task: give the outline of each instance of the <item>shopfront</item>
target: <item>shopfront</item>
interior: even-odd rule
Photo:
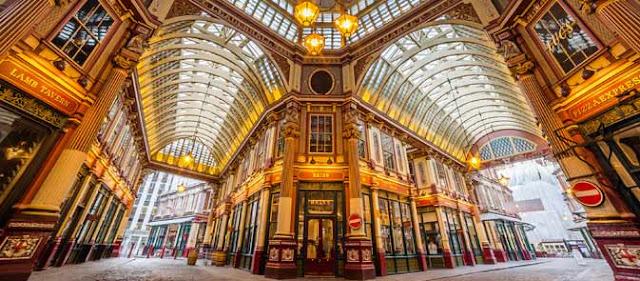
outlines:
[[[23,194],[41,166],[60,135],[61,129],[65,122],[66,118],[52,108],[37,99],[32,97],[4,81],[0,81],[0,225],[4,225],[10,214],[11,208]]]
[[[298,184],[296,226],[297,256],[298,275],[303,276],[341,276],[344,269],[344,240],[345,236],[344,207],[344,184],[339,182],[333,183],[318,183],[302,182]]]

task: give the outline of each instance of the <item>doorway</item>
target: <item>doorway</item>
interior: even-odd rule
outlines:
[[[298,246],[297,264],[299,276],[312,276],[325,277],[340,276],[344,265],[344,255],[343,251],[344,237],[344,202],[342,189],[343,183],[299,183],[296,221],[297,227],[296,234]]]
[[[335,276],[334,272],[336,257],[336,238],[335,218],[321,217],[313,218],[309,217],[306,219],[305,228],[306,232],[304,241],[305,249],[304,272],[306,276]]]

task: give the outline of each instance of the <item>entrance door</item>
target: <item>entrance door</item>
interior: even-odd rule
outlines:
[[[305,223],[306,235],[304,240],[305,250],[305,258],[304,269],[305,275],[322,276],[335,276],[335,265],[336,255],[335,251],[336,247],[334,220],[333,218],[308,218]]]

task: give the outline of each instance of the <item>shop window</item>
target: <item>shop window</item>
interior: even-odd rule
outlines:
[[[333,117],[329,115],[311,115],[310,122],[309,149],[309,153],[333,153]]]
[[[469,237],[470,243],[475,256],[482,256],[482,252],[477,233],[474,221],[472,215],[465,213],[464,216],[465,221],[467,230]]]
[[[410,209],[408,202],[400,199],[398,195],[384,192],[380,192],[380,196],[378,203],[380,211],[381,232],[388,273],[394,273],[414,271],[419,270],[415,254],[415,241]]]
[[[598,51],[598,46],[585,29],[572,14],[569,13],[561,3],[555,1],[536,23],[533,28],[539,39],[543,44],[546,52],[549,52],[565,73],[568,73],[583,63],[591,56]]]
[[[464,246],[462,236],[461,238],[462,230],[462,226],[459,217],[457,213],[458,211],[453,209],[447,208],[443,208],[445,215],[446,220],[445,221],[446,230],[448,233],[451,251],[453,255],[462,255],[462,250]]]
[[[363,207],[363,224],[365,233],[367,237],[373,241],[374,240],[373,235],[373,230],[372,223],[373,219],[371,207],[371,198],[370,194],[366,193],[362,193]]]
[[[228,265],[233,259],[237,250],[237,244],[239,236],[240,223],[242,211],[242,204],[238,204],[235,208],[233,212],[233,220],[229,219],[230,224],[229,229],[233,230],[230,232],[228,252],[229,258],[226,260]]]
[[[114,22],[112,18],[98,0],[87,0],[76,12],[62,28],[58,34],[52,40],[53,44],[59,48],[68,56],[79,65],[83,65],[91,54],[102,42],[107,35]]]
[[[241,249],[242,255],[241,260],[240,267],[250,269],[251,267],[252,256],[256,241],[255,241],[259,218],[260,209],[259,198],[260,193],[256,193],[248,199],[246,215],[245,220],[244,233],[243,244]]]
[[[0,107],[0,206],[4,202],[21,176],[25,173],[31,162],[41,149],[42,145],[49,133],[45,128],[18,114]]]
[[[375,131],[372,135],[373,137],[373,145],[375,152],[375,160],[379,162],[379,160],[380,162],[382,157],[380,153],[381,153],[380,143],[378,135]]]
[[[268,230],[268,239],[266,240],[270,240],[275,236],[277,228],[278,211],[279,207],[279,193],[271,193],[269,221]]]
[[[383,158],[385,169],[390,170],[396,170],[396,165],[394,157],[394,151],[393,138],[392,138],[386,134],[382,133],[381,136]]]

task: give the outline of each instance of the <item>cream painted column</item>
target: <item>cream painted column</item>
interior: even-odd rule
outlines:
[[[82,199],[84,199],[88,191],[93,177],[92,173],[89,172],[84,178],[80,189],[78,192],[78,194],[71,203],[71,207],[67,213],[66,217],[60,218],[63,220],[60,227],[55,235],[57,238],[68,232],[69,230],[72,231],[75,229],[69,229],[73,215],[75,212]],[[82,220],[75,222],[77,226]],[[85,211],[87,208],[85,205]]]
[[[235,251],[237,254],[241,250],[244,236],[246,218],[247,206],[247,198],[246,198],[241,202],[242,206],[242,210],[240,216],[240,224],[238,232],[238,236],[237,240],[236,247],[235,249],[230,249],[231,251]]]
[[[410,202],[411,214],[414,219],[413,220],[413,225],[416,244],[418,248],[418,251],[424,254],[425,250],[424,242],[422,239],[422,234],[421,236],[418,220],[419,222],[419,217],[417,212],[417,208],[414,197],[410,197]]]
[[[229,217],[229,213],[225,212],[222,217],[220,221],[221,225],[220,226],[219,233],[217,233],[218,237],[217,242],[215,246],[217,251],[223,251],[224,247],[224,237],[226,233],[227,229],[228,221]]]
[[[347,151],[349,186],[349,213],[347,214],[347,218],[352,215],[358,215],[361,219],[363,216],[362,190],[360,178],[358,147],[360,132],[358,128],[358,116],[356,104],[347,104],[345,107],[345,115],[344,122],[343,137],[346,141],[347,145]],[[357,237],[361,238],[366,237],[363,226],[357,229],[348,228],[348,237]]]
[[[53,0],[17,0],[0,13],[0,57],[4,57],[12,47],[29,34],[38,23],[45,19],[57,2]],[[65,3],[70,1],[59,1]]]
[[[114,199],[115,195],[109,195],[107,200],[105,204],[99,219],[95,225],[93,226],[95,227],[91,237],[90,238],[89,243],[95,243],[97,236],[101,229],[102,225],[103,224],[111,204]],[[107,226],[110,227],[111,225]]]
[[[268,223],[267,223],[269,215],[268,211],[270,203],[269,200],[271,190],[270,189],[270,185],[266,185],[262,187],[261,195],[259,204],[260,206],[260,218],[257,235],[256,242],[256,254],[258,251],[262,254],[262,249],[265,245],[268,228]]]
[[[127,59],[122,57],[115,59],[116,64],[97,95],[97,99],[93,105],[87,110],[80,124],[73,134],[68,147],[64,149],[51,171],[50,171],[38,192],[28,206],[22,208],[30,209],[54,214],[60,213],[59,206],[65,196],[73,185],[75,178],[87,156],[87,154],[93,142],[95,142],[101,124],[109,109],[124,85],[131,65]]]
[[[285,139],[283,159],[282,181],[279,202],[278,218],[275,239],[285,239],[294,240],[293,233],[292,216],[294,208],[293,195],[295,191],[294,180],[294,166],[296,154],[296,145],[300,136],[300,131],[299,124],[300,120],[299,105],[294,102],[289,102],[287,106],[283,132]]]
[[[91,209],[93,203],[101,187],[102,183],[100,179],[93,187],[90,194],[88,200],[87,198],[86,204],[77,224],[70,234],[69,238],[70,236],[73,240],[77,236],[78,230],[79,232],[83,225],[85,221],[85,220]]]
[[[379,204],[379,200],[378,187],[372,184],[371,189],[372,210],[373,212],[373,231],[376,242],[378,253],[384,254],[384,249],[381,231],[380,210]]]
[[[640,54],[640,3],[636,0],[609,0],[600,2],[596,9],[596,13],[598,17],[604,25],[617,34],[619,38],[638,54]]]

